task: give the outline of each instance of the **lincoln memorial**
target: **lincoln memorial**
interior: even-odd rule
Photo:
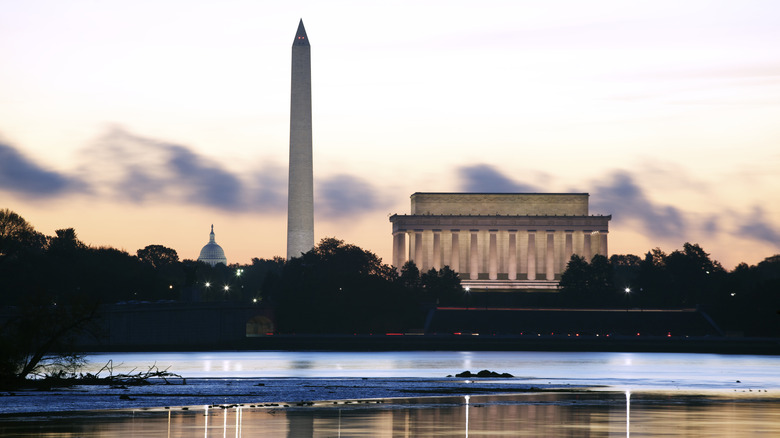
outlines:
[[[555,288],[572,254],[577,254],[589,261],[596,254],[608,256],[607,244],[609,215],[588,215],[588,193],[415,193],[411,196],[411,215],[391,215],[393,242],[393,265],[399,269],[409,260],[414,262],[422,272],[447,266],[459,274],[463,285],[473,291],[486,290],[550,290]]]

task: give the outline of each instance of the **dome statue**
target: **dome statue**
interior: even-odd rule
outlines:
[[[227,260],[222,247],[215,242],[215,235],[212,223],[209,242],[203,247],[197,260],[207,263],[212,266],[214,266],[221,263],[227,266]]]

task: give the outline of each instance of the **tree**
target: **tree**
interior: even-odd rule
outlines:
[[[719,262],[710,260],[709,255],[699,245],[686,242],[683,246],[683,251],[677,250],[668,255],[664,261],[665,268],[672,280],[670,286],[674,293],[680,300],[680,304],[687,306],[694,306],[698,304],[711,304],[715,297],[715,291],[724,279],[725,272]]]
[[[457,273],[450,269],[449,266],[445,266],[439,270],[432,268],[420,277],[420,283],[423,289],[426,301],[435,303],[439,305],[449,306],[461,304],[464,298],[464,289],[462,288],[460,279]]]
[[[580,305],[585,302],[585,296],[587,292],[589,281],[589,265],[583,257],[573,253],[565,269],[561,276],[561,279],[558,286],[564,299],[566,305]]]
[[[0,215],[4,256],[4,263],[0,264],[0,295],[4,305],[0,328],[0,384],[15,385],[30,375],[57,367],[70,366],[78,363],[80,356],[74,353],[73,342],[76,337],[82,335],[96,318],[99,301],[90,294],[94,280],[85,271],[95,266],[86,259],[92,251],[77,239],[76,233],[72,228],[57,230],[54,237],[48,238],[38,233],[22,218],[7,210],[1,210]]]
[[[9,257],[16,256],[20,251],[31,250],[42,250],[45,244],[46,239],[42,234],[37,232],[26,220],[16,213],[7,209],[0,209],[0,262]]]
[[[326,333],[344,333],[369,332],[394,329],[398,331],[405,323],[406,314],[405,307],[411,303],[397,285],[397,274],[395,268],[384,264],[375,254],[334,238],[325,238],[314,248],[300,257],[291,259],[284,265],[273,300],[277,305],[276,311],[279,330],[289,332]]]
[[[420,278],[420,272],[414,261],[410,260],[405,262],[401,269],[399,280],[401,282],[402,286],[410,290],[416,290],[421,287]]]
[[[62,254],[70,254],[76,251],[83,250],[88,247],[78,239],[75,229],[71,228],[61,229],[55,230],[55,236],[49,240],[48,249],[50,252]]]
[[[645,254],[644,258],[640,263],[637,279],[638,286],[641,290],[642,298],[644,305],[652,307],[666,308],[679,306],[680,301],[672,286],[672,279],[666,267],[665,262],[667,255],[659,248],[655,248]]]
[[[137,255],[140,260],[151,265],[156,269],[168,265],[179,262],[179,258],[177,252],[173,249],[160,245],[149,245],[144,248],[137,251]]]
[[[616,292],[613,279],[613,270],[609,260],[603,255],[597,254],[592,259],[590,265],[591,278],[589,288],[591,295],[589,303],[604,306],[614,303]]]
[[[51,295],[38,291],[26,296],[24,302],[2,325],[0,343],[3,353],[0,363],[0,387],[17,385],[30,375],[39,375],[44,372],[55,372],[62,369],[70,371],[82,364],[84,355],[77,353],[74,344],[77,338],[89,332],[97,317],[98,305],[88,300],[79,299],[57,302]]]

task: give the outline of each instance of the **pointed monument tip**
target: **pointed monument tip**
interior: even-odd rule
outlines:
[[[299,22],[299,26],[298,27],[293,45],[296,46],[309,46],[309,43],[303,23],[302,17]]]

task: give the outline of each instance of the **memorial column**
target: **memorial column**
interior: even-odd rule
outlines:
[[[564,256],[563,265],[564,269],[573,254],[573,230],[565,230]]]
[[[509,230],[508,253],[508,280],[517,280],[517,230]]]
[[[489,230],[489,268],[488,266],[489,277],[487,277],[491,280],[497,280],[498,268],[497,236],[498,230]]]
[[[599,233],[599,254],[600,254],[606,257],[609,257],[607,245],[608,245],[607,239],[608,237],[608,231],[606,230],[600,230]]]
[[[394,243],[393,248],[393,264],[397,269],[400,274],[400,271],[405,262],[406,244],[406,231],[399,231],[393,234]]]
[[[527,269],[528,271],[527,276],[528,280],[536,280],[536,245],[535,240],[536,234],[536,230],[528,230],[528,240]]]
[[[474,280],[478,279],[479,268],[478,247],[478,230],[470,230],[470,279]]]
[[[460,248],[459,239],[460,229],[451,229],[452,237],[452,243],[451,254],[450,267],[454,272],[459,273],[460,271]]]
[[[414,231],[414,262],[421,272],[423,268],[422,264],[423,262],[423,241],[422,237],[423,233],[423,230],[419,229]]]
[[[555,269],[554,246],[554,230],[547,230],[547,237],[545,257],[545,262],[546,280],[555,280]]]
[[[585,261],[589,263],[592,257],[591,252],[591,238],[592,230],[583,230],[583,257]]]
[[[441,244],[441,230],[435,229],[433,231],[433,256],[432,267],[437,270],[441,269],[441,261],[442,257]]]

